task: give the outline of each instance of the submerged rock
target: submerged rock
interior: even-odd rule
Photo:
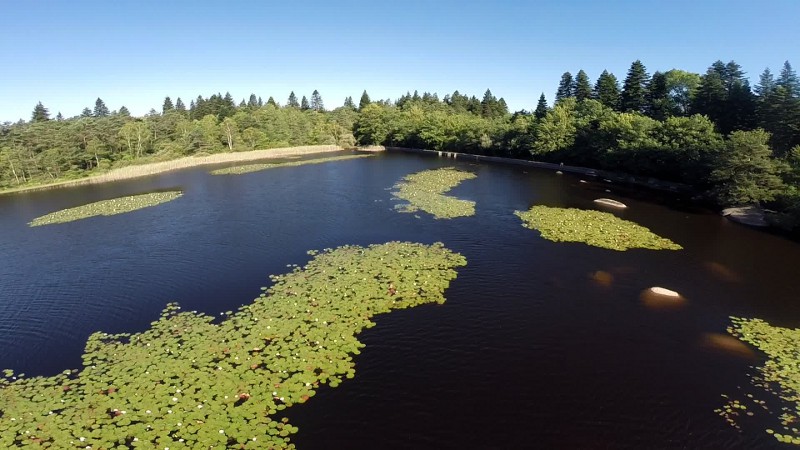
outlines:
[[[754,205],[749,206],[727,208],[722,210],[721,214],[725,217],[735,222],[747,225],[759,227],[766,227],[768,224],[765,219],[765,213],[763,209]]]
[[[628,208],[626,207],[628,206],[621,202],[612,199],[604,198],[599,198],[594,200],[595,203],[617,208]]]

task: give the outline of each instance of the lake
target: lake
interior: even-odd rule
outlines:
[[[356,358],[356,377],[335,388],[322,388],[312,400],[285,411],[299,431],[291,440],[301,449],[362,448],[776,448],[779,444],[763,431],[772,423],[768,414],[755,414],[737,432],[713,411],[724,403],[721,394],[757,394],[747,376],[764,357],[749,358],[703,346],[707,333],[724,333],[731,316],[754,317],[794,329],[800,322],[800,304],[796,290],[800,244],[728,222],[720,216],[693,208],[681,199],[626,190],[601,180],[582,184],[578,176],[522,167],[469,163],[451,159],[391,153],[368,158],[227,176],[210,176],[208,166],[116,183],[0,196],[0,367],[31,375],[49,375],[80,366],[84,344],[91,332],[134,332],[146,329],[168,302],[215,315],[251,302],[269,282],[268,275],[288,272],[287,264],[305,264],[310,249],[403,240],[427,243],[439,241],[468,259],[446,293],[446,304],[422,306],[377,317],[377,326],[360,334],[366,347]],[[630,206],[613,214],[644,226],[684,247],[681,251],[632,250],[620,253],[576,243],[553,243],[523,227],[513,211],[539,205],[602,209],[592,200],[608,196]],[[426,213],[397,213],[389,188],[409,173],[451,165],[478,175],[450,191],[452,195],[477,202],[475,217],[436,221]],[[184,190],[184,195],[175,201],[127,214],[32,228],[26,223],[49,212],[104,199],[158,190]],[[654,285],[678,291],[688,300],[685,307],[666,311],[644,307],[639,293]],[[591,276],[600,270],[612,276],[599,282]]]

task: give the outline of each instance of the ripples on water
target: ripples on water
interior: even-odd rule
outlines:
[[[253,300],[272,274],[309,260],[305,250],[392,240],[440,241],[469,259],[448,291],[446,305],[428,305],[379,317],[377,326],[361,334],[367,346],[356,359],[357,376],[335,389],[323,389],[310,403],[293,406],[288,414],[301,431],[292,439],[303,448],[776,448],[759,423],[739,435],[712,412],[721,405],[720,396],[745,384],[752,360],[725,349],[724,335],[728,315],[758,317],[796,328],[800,311],[789,283],[796,269],[786,262],[800,260],[798,244],[728,223],[714,215],[687,211],[680,204],[658,205],[615,193],[615,186],[580,183],[575,177],[512,167],[466,164],[457,161],[402,155],[383,155],[374,158],[214,178],[201,168],[113,184],[0,197],[0,366],[31,374],[52,374],[78,366],[85,339],[94,331],[127,332],[144,330],[169,301],[179,301],[184,308],[217,314]],[[512,212],[538,205],[591,208],[597,196],[618,198],[630,207],[614,214],[646,226],[686,248],[676,252],[637,250],[619,253],[577,244],[549,243],[523,227]],[[427,214],[397,214],[388,188],[410,172],[454,164],[479,175],[451,191],[454,195],[477,202],[476,217],[434,221]],[[174,202],[132,213],[31,229],[25,224],[36,216],[78,204],[159,189],[182,189],[186,194]],[[642,302],[641,293],[654,285],[678,291],[687,301],[680,309],[652,309]]]

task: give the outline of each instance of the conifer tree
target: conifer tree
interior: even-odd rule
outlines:
[[[592,90],[589,79],[586,73],[581,69],[577,74],[575,79],[574,94],[578,102],[581,102],[587,99],[591,98]]]
[[[546,98],[544,93],[541,93],[540,97],[538,101],[537,106],[534,112],[534,116],[538,119],[542,119],[546,116],[548,109]]]
[[[616,77],[605,69],[599,77],[594,87],[593,98],[597,100],[603,105],[618,111],[620,108],[620,88]]]
[[[309,103],[306,97],[304,95],[301,100],[300,109],[305,111],[310,109]]]
[[[169,96],[166,96],[164,100],[162,107],[162,114],[166,114],[169,111],[175,109],[175,108]]]
[[[312,94],[310,104],[310,108],[315,111],[319,112],[324,111],[324,107],[323,102],[321,96],[317,90],[315,89]]]
[[[87,107],[83,109],[81,113],[81,117],[84,118],[92,117],[92,110]]]
[[[186,112],[186,107],[180,97],[179,96],[176,100],[175,105],[175,110],[179,112],[184,113]]]
[[[646,94],[646,104],[645,111],[648,116],[654,119],[662,121],[673,114],[668,93],[666,77],[663,73],[656,71],[653,75],[649,83]]]
[[[33,111],[31,121],[34,122],[45,122],[50,120],[49,113],[48,109],[44,107],[42,103],[38,102]]]
[[[123,105],[124,106],[121,106],[118,112],[118,115],[125,117],[130,117],[130,112],[128,109],[128,108]]]
[[[300,105],[297,100],[297,98],[294,92],[292,91],[289,96],[287,102],[287,106],[290,107],[296,107],[294,108],[300,107]]]
[[[354,110],[357,108],[356,107],[352,98],[352,96],[347,96],[344,101],[343,106],[343,107],[349,109]]]
[[[364,110],[362,109],[371,103],[371,101],[369,95],[368,95],[366,90],[364,90],[361,97],[359,104],[359,111]]]
[[[649,78],[644,65],[638,59],[632,63],[625,80],[623,84],[623,88],[621,96],[621,110],[624,112],[644,112],[646,104],[646,89],[649,82]]]
[[[103,100],[98,97],[96,100],[94,109],[93,113],[94,117],[104,117],[108,116],[110,112]]]
[[[256,95],[251,93],[247,103],[247,107],[254,108],[258,107],[258,99]]]
[[[573,78],[570,72],[566,72],[562,75],[556,94],[555,99],[555,103],[557,104],[570,97],[574,97],[573,84]]]
[[[276,102],[272,96],[271,96],[268,98],[267,105],[275,106],[273,107],[278,107],[278,106]]]
[[[62,113],[59,111],[56,116],[56,120],[60,122],[64,120]]]

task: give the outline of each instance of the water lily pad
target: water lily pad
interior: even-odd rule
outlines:
[[[122,197],[91,203],[84,205],[54,212],[37,218],[30,222],[29,227],[69,222],[96,216],[110,216],[129,212],[153,206],[174,200],[181,196],[183,192],[177,191],[171,191],[169,192],[158,192]]]
[[[249,164],[230,167],[211,171],[211,175],[219,175],[242,174],[266,170],[269,169],[285,167],[292,167],[304,165],[316,164],[353,159],[360,158],[372,157],[372,154],[364,155],[350,155],[309,159],[283,162],[271,163]]]
[[[395,185],[392,193],[394,197],[409,202],[405,204],[397,205],[396,209],[402,212],[412,213],[421,210],[433,215],[437,219],[447,219],[459,217],[473,216],[475,212],[475,202],[451,197],[444,194],[465,180],[476,178],[474,173],[461,171],[451,167],[432,170],[427,170],[406,176],[403,180]]]
[[[540,231],[542,237],[555,242],[581,242],[590,245],[613,250],[622,251],[634,248],[680,250],[681,246],[668,239],[658,236],[645,227],[626,220],[621,219],[609,213],[591,210],[583,210],[572,208],[561,208],[541,206],[533,206],[527,211],[516,211],[515,214],[522,219],[524,227]]]

